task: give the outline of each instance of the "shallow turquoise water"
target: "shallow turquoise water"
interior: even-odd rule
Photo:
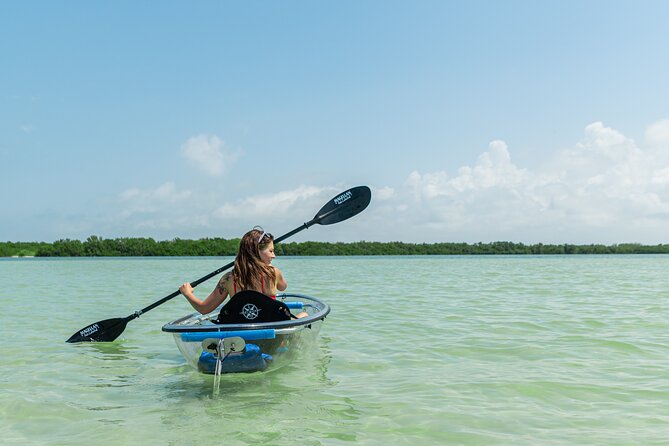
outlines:
[[[223,376],[220,393],[213,393],[213,377],[201,375],[185,364],[170,335],[161,332],[162,324],[192,311],[180,296],[131,322],[117,342],[101,344],[65,344],[71,333],[97,320],[126,316],[172,292],[183,281],[196,279],[232,260],[227,258],[0,259],[0,294],[2,301],[0,383],[0,436],[6,444],[50,445],[129,444],[204,445],[468,444],[481,445],[666,444],[669,432],[669,256],[512,257],[392,257],[282,258],[275,261],[288,278],[290,291],[314,295],[328,302],[333,310],[323,326],[318,344],[290,365],[269,372]],[[198,288],[200,294],[209,293],[214,279]]]

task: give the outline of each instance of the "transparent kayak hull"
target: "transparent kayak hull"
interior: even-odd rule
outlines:
[[[262,371],[269,367],[274,367],[293,358],[316,341],[322,324],[330,309],[327,304],[316,298],[301,294],[286,293],[277,295],[277,300],[285,302],[294,314],[305,312],[307,316],[287,321],[260,323],[232,324],[216,324],[212,321],[216,319],[220,311],[220,307],[208,314],[193,313],[164,325],[161,330],[172,334],[179,350],[190,365],[204,373],[228,373]]]

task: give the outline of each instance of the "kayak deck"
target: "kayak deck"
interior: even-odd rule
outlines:
[[[297,319],[274,322],[234,324],[217,324],[213,322],[217,317],[221,307],[208,314],[193,313],[164,325],[161,330],[172,334],[180,351],[189,364],[204,373],[218,373],[224,373],[247,372],[263,370],[280,359],[291,357],[317,338],[321,326],[331,307],[324,302],[308,295],[290,293],[277,294],[277,300],[283,301],[292,310],[306,312],[307,316]]]

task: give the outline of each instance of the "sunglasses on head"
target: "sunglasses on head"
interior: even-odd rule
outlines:
[[[263,239],[265,236],[269,236],[271,239],[273,235],[267,232],[260,226],[255,226],[254,225],[253,230],[261,231],[262,233],[257,242],[260,243]]]

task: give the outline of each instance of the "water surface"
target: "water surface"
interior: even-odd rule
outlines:
[[[172,292],[181,282],[198,278],[232,260],[225,258],[0,259],[1,330],[0,395],[0,436],[6,444],[48,445],[131,444],[201,445],[216,444],[330,445],[461,444],[482,445],[665,444],[669,434],[669,311],[666,306],[669,287],[669,256],[350,257],[276,259],[289,281],[289,291],[311,294],[328,302],[333,310],[323,326],[318,344],[290,365],[266,372],[223,376],[220,393],[213,393],[213,379],[186,366],[170,335],[161,331],[162,324],[192,311],[180,296],[133,321],[114,343],[65,344],[71,333],[97,320],[128,315]],[[214,279],[195,290],[203,297],[215,284]]]

